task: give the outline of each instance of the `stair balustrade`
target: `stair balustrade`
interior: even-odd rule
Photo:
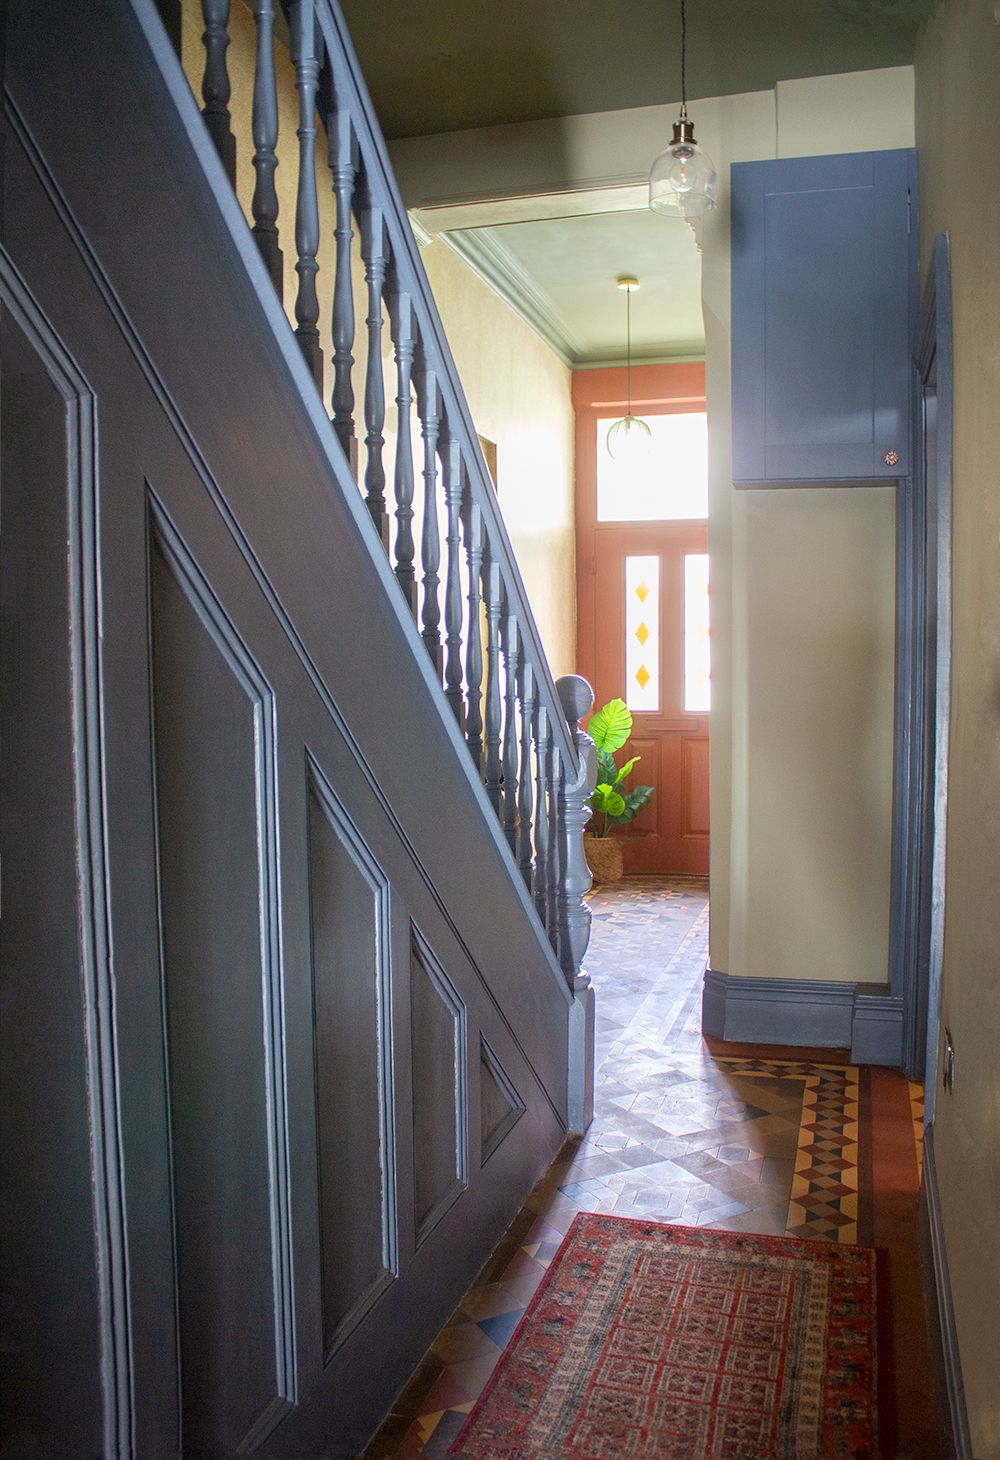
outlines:
[[[341,12],[334,0],[295,0],[282,6],[288,29],[289,63],[298,95],[294,315],[296,335],[317,389],[323,391],[319,291],[320,215],[317,197],[317,138],[323,130],[335,214],[331,340],[331,427],[351,467],[436,675],[511,850],[512,874],[521,878],[574,996],[588,989],[582,963],[589,939],[590,913],[583,898],[591,883],[581,843],[596,771],[588,737],[578,727],[594,698],[587,683],[575,676],[554,683],[458,376]],[[281,293],[282,253],[276,175],[280,79],[274,63],[276,10],[272,0],[254,0],[255,60],[249,153],[255,173],[251,228],[272,284]],[[239,139],[231,131],[227,61],[229,6],[225,0],[203,0],[205,60],[202,114],[232,182]],[[395,439],[386,447],[385,322],[394,372]],[[360,266],[367,303],[362,339],[356,337],[355,272]],[[356,349],[364,369],[356,391]],[[357,398],[362,400],[361,431],[356,420]]]

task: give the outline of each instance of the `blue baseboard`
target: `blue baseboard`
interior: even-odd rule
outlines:
[[[735,1042],[850,1049],[853,1062],[899,1066],[902,1059],[902,1001],[875,986],[821,980],[744,978],[709,969],[705,974],[702,1011],[704,1032],[714,1037]]]

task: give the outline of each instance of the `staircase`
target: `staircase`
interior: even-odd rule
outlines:
[[[334,0],[240,6],[205,0],[196,96],[152,0],[68,0],[39,20],[31,0],[10,0],[5,64],[0,579],[3,584],[3,1130],[4,1456],[341,1458],[357,1454],[569,1131],[583,1131],[592,1113],[593,994],[582,965],[590,930],[582,836],[595,769],[584,680],[553,682],[478,441],[342,17]],[[253,81],[241,98],[229,72]]]

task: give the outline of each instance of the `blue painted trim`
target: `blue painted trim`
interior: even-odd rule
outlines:
[[[851,1032],[851,1063],[884,1065],[898,1067],[902,1064],[904,1007],[902,999],[884,991],[868,992],[858,985],[855,992]]]
[[[114,1003],[112,931],[109,919],[107,799],[104,770],[104,702],[101,672],[100,524],[97,503],[99,470],[97,404],[93,390],[4,248],[0,243],[0,300],[40,359],[64,405],[66,422],[69,624],[79,895],[81,983],[86,1088],[91,1122],[91,1173],[97,1267],[94,1277],[98,1310],[104,1453],[111,1460],[122,1460],[131,1455],[135,1418],[132,1316],[128,1277],[127,1218],[119,1120],[120,1090]]]
[[[935,237],[931,267],[926,286],[915,362],[923,386],[933,379],[937,398],[937,431],[936,488],[930,514],[934,530],[934,561],[927,565],[934,584],[935,614],[934,714],[930,793],[927,804],[931,825],[925,838],[928,853],[925,865],[927,880],[922,901],[926,919],[926,941],[921,968],[921,1005],[914,1010],[913,1027],[908,1031],[916,1062],[919,1058],[930,1077],[926,1082],[925,1119],[930,1125],[935,1112],[944,938],[952,624],[951,599],[952,558],[953,330],[949,239],[943,233]]]
[[[734,1042],[850,1049],[853,1063],[898,1065],[901,1057],[903,1002],[878,986],[823,980],[736,977],[710,969],[705,972],[702,1008],[702,1030],[710,1036]]]
[[[936,1166],[933,1122],[925,1129],[921,1197],[922,1234],[926,1250],[923,1267],[928,1287],[932,1342],[947,1421],[949,1444],[948,1453],[956,1460],[974,1460],[962,1372],[960,1352],[954,1311]]]
[[[703,1032],[718,1038],[739,1042],[842,1048],[850,1046],[855,984],[830,981],[794,979],[790,980],[735,977],[710,969],[705,974],[703,1001]]]

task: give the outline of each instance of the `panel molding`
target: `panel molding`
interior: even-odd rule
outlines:
[[[700,753],[707,761],[709,750],[708,737],[701,735],[697,736],[688,734],[683,736],[681,743],[683,775],[683,811],[684,817],[683,836],[688,837],[708,837],[710,833],[710,826],[697,827],[693,825],[693,813],[692,806],[694,798],[692,787],[694,776],[698,773],[693,758]],[[706,783],[706,811],[708,793]],[[707,783],[707,767],[705,773]]]
[[[392,979],[390,925],[390,886],[388,878],[357,825],[334,790],[314,753],[306,746],[307,794],[312,793],[335,835],[373,895],[375,915],[376,1034],[378,1057],[378,1094],[379,1116],[383,1269],[363,1291],[324,1342],[324,1365],[329,1364],[340,1348],[393,1283],[399,1272],[398,1241],[397,1159],[395,1120],[392,1030]],[[315,964],[311,970],[315,981]]]
[[[854,1063],[900,1066],[902,1058],[903,1001],[880,986],[824,980],[735,977],[711,968],[705,971],[702,1004],[702,1030],[710,1036],[732,1042],[839,1048],[849,1048]]]
[[[921,1233],[925,1250],[923,1268],[930,1290],[928,1296],[931,1315],[931,1337],[940,1388],[944,1394],[950,1441],[949,1453],[957,1460],[974,1460],[962,1372],[961,1358],[953,1302],[936,1164],[933,1121],[925,1126],[923,1154],[923,1177],[921,1189]]]
[[[100,1317],[100,1366],[102,1378],[104,1452],[121,1460],[132,1455],[134,1377],[127,1260],[124,1179],[120,1152],[119,1079],[113,1009],[112,953],[107,878],[108,851],[103,736],[104,707],[100,667],[101,613],[99,550],[97,403],[90,385],[44,313],[4,247],[0,243],[0,299],[42,362],[66,409],[66,440],[71,704],[79,875],[79,908],[85,1074],[91,1122],[94,1234],[98,1261],[95,1277]]]
[[[421,970],[452,1020],[455,1068],[454,1095],[455,1125],[455,1159],[453,1179],[430,1209],[416,1224],[415,1247],[420,1248],[469,1185],[468,1063],[467,1058],[467,1014],[466,1005],[419,927],[411,920],[410,928],[411,959]],[[414,1149],[414,1170],[416,1161]]]
[[[484,1070],[491,1076],[508,1103],[508,1112],[489,1132],[483,1131],[482,1136],[480,1165],[484,1166],[521,1119],[526,1108],[510,1078],[484,1035],[480,1033],[480,1076],[481,1082]]]
[[[258,892],[263,989],[264,1079],[267,1093],[268,1197],[270,1212],[275,1370],[275,1397],[257,1417],[238,1445],[240,1454],[255,1449],[272,1432],[297,1401],[297,1389],[290,1180],[287,1149],[288,1107],[285,1061],[284,990],[279,913],[276,712],[274,693],[248,646],[195,559],[152,484],[147,479],[147,555],[158,549],[193,612],[247,697],[254,718]],[[163,1006],[166,1010],[166,965],[161,911],[160,942],[160,970]],[[174,1252],[175,1322],[180,1318],[177,1296],[177,1256]],[[150,671],[152,681],[152,611],[148,612]],[[164,1054],[169,1069],[168,1033],[164,1024]]]
[[[80,255],[145,380],[287,640],[434,903],[464,953],[496,1015],[517,1048],[555,1119],[563,1126],[566,1118],[542,1079],[462,935],[461,930],[349,726],[321,672],[224,495],[187,422],[137,332],[123,304],[60,189],[15,101],[5,98],[11,133],[22,147],[52,207]],[[340,470],[330,445],[329,424],[304,366],[301,352],[288,335],[287,323],[268,283],[262,262],[228,183],[223,187],[210,182],[243,263],[260,285],[257,295],[274,328],[276,339],[300,388],[302,409],[312,423],[329,463],[331,475],[340,482]],[[402,631],[411,637],[414,658],[432,695],[440,692],[384,551],[371,542],[369,517],[356,489],[343,493]],[[451,713],[441,709],[441,733],[451,739],[483,814],[483,823],[504,858],[509,855],[506,840]],[[539,953],[558,993],[569,1007],[573,1000],[547,938],[536,928]],[[522,878],[511,875],[511,885],[533,927],[538,918]],[[191,108],[192,133],[202,139],[205,128],[186,83],[177,104]],[[207,138],[199,162],[211,173],[221,166]],[[155,38],[147,37],[157,54]]]

